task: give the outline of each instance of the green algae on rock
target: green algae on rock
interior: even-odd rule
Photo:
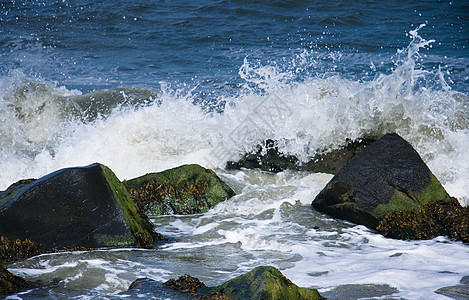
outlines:
[[[126,189],[110,169],[100,164],[96,163],[85,167],[68,168],[59,170],[34,181],[26,185],[12,197],[10,195],[0,208],[0,234],[10,239],[24,239],[29,238],[38,243],[43,244],[46,250],[80,247],[94,248],[101,247],[121,247],[138,246],[148,248],[153,247],[153,226],[146,217],[139,214]]]
[[[100,165],[101,168],[109,186],[113,194],[115,200],[123,211],[125,220],[131,230],[131,232],[137,241],[139,247],[146,248],[153,248],[154,236],[154,227],[145,215],[140,213],[138,208],[131,198],[126,188],[122,183],[110,169],[104,165]],[[120,243],[125,243],[125,239],[131,239],[131,237],[127,235],[123,235],[121,239]],[[105,236],[101,238],[109,238]]]
[[[234,191],[215,174],[212,170],[204,168],[195,164],[184,165],[171,169],[156,173],[150,173],[140,177],[123,182],[130,194],[133,200],[138,206],[140,211],[151,217],[160,215],[179,214],[192,214],[205,212],[217,204],[235,195]]]
[[[436,177],[431,172],[418,154],[409,143],[396,134],[387,134],[367,147],[353,158],[339,171],[316,197],[312,203],[313,207],[324,213],[375,229],[382,218],[386,215],[394,211],[418,209],[430,201],[449,201],[450,197]]]
[[[297,286],[284,276],[280,271],[273,267],[269,266],[260,266],[243,275],[234,278],[215,288],[215,291],[220,292],[232,299],[237,300],[245,299],[256,300],[270,299],[268,300],[282,300],[286,299],[293,300],[305,300],[324,299],[318,292],[316,289],[301,288]]]

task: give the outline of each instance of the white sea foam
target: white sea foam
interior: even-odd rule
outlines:
[[[272,265],[280,269],[284,275],[299,286],[319,288],[321,292],[326,293],[342,285],[368,285],[389,286],[394,292],[391,298],[413,299],[418,298],[445,299],[445,297],[434,293],[439,288],[458,284],[460,279],[469,273],[469,262],[467,262],[467,246],[459,242],[452,242],[443,237],[425,241],[405,241],[388,239],[365,227],[335,220],[314,212],[309,204],[317,193],[318,178],[306,173],[297,173],[285,172],[273,175],[258,171],[249,171],[234,172],[232,177],[223,175],[231,180],[250,179],[243,182],[244,187],[238,196],[220,204],[207,213],[200,216],[162,217],[157,220],[157,226],[164,231],[171,231],[177,228],[173,236],[185,241],[165,245],[161,250],[186,252],[201,249],[206,252],[226,244],[237,245],[244,260],[237,264],[237,271],[229,275],[228,279],[246,272],[259,265]],[[275,186],[274,182],[285,187],[294,186],[292,190],[285,188],[276,190],[276,205],[259,203],[255,212],[248,199],[258,200],[265,190]],[[214,282],[218,283],[228,278],[224,278]],[[328,178],[324,176],[323,183],[327,182]],[[298,199],[292,204],[289,199]]]
[[[311,209],[310,202],[329,179],[330,175],[288,171],[276,174],[253,170],[225,172],[220,175],[231,185],[238,181],[240,191],[237,196],[219,204],[205,214],[184,216],[162,216],[154,220],[158,231],[171,239],[154,251],[129,249],[108,251],[102,250],[77,253],[49,254],[16,263],[10,270],[29,279],[59,278],[64,289],[85,290],[84,294],[93,293],[114,294],[124,290],[135,278],[146,277],[161,281],[187,273],[205,280],[207,285],[217,285],[233,277],[244,273],[259,265],[271,265],[280,269],[284,275],[299,286],[320,288],[320,292],[325,293],[345,284],[368,285],[385,285],[395,289],[392,298],[414,299],[420,297],[435,299],[445,299],[433,292],[439,288],[457,284],[461,278],[469,273],[469,263],[467,259],[467,245],[440,237],[427,241],[405,241],[388,239],[363,226],[358,226],[322,215]],[[270,188],[274,200],[262,197]],[[257,208],[253,210],[252,199],[256,202]]]
[[[457,196],[463,204],[468,204],[469,161],[467,149],[469,142],[468,96],[451,90],[439,69],[426,70],[419,65],[420,53],[432,43],[421,38],[417,30],[410,33],[412,40],[407,48],[400,50],[395,57],[396,67],[390,74],[378,74],[372,81],[360,81],[348,79],[340,75],[310,77],[300,81],[291,81],[292,73],[273,66],[252,64],[247,59],[240,69],[240,75],[246,82],[246,88],[229,97],[223,95],[218,101],[226,103],[221,114],[205,112],[202,106],[192,104],[197,99],[191,90],[176,90],[164,84],[157,97],[143,106],[117,106],[110,115],[102,115],[91,121],[83,120],[86,111],[75,112],[77,104],[72,101],[80,93],[50,84],[31,81],[19,73],[1,79],[0,125],[2,169],[8,171],[0,173],[0,189],[22,178],[39,177],[60,168],[90,164],[97,161],[108,165],[122,180],[187,163],[198,163],[211,168],[223,167],[228,160],[237,160],[243,152],[252,150],[267,137],[277,140],[281,151],[295,155],[304,161],[316,153],[343,145],[350,140],[396,131],[412,144],[452,195]]]

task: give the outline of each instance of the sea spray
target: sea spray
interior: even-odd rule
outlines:
[[[0,174],[0,184],[3,189],[20,178],[38,177],[63,167],[85,165],[98,161],[108,165],[122,179],[135,177],[147,172],[158,171],[185,163],[198,163],[211,168],[223,168],[228,160],[237,160],[243,153],[251,151],[266,138],[278,141],[279,151],[294,155],[304,162],[318,153],[342,146],[348,141],[366,137],[378,137],[389,132],[397,132],[412,144],[452,195],[457,196],[463,204],[467,204],[468,193],[463,188],[468,181],[469,160],[466,151],[469,138],[468,96],[450,88],[440,68],[426,68],[423,51],[428,51],[433,41],[423,39],[419,34],[422,25],[409,33],[411,40],[408,46],[399,50],[393,58],[395,65],[388,73],[376,72],[374,78],[368,81],[358,80],[333,72],[324,75],[310,74],[301,80],[297,78],[314,65],[315,56],[302,54],[300,59],[296,57],[291,69],[273,62],[269,65],[251,62],[247,57],[238,74],[245,84],[234,88],[232,95],[218,95],[217,110],[205,108],[195,88],[174,87],[164,83],[155,94],[150,91],[137,102],[127,102],[131,95],[124,92],[123,105],[115,105],[116,101],[110,101],[106,114],[97,114],[91,119],[88,111],[77,103],[80,92],[29,78],[13,81],[11,87],[1,92],[2,166],[10,171]],[[341,60],[340,56],[334,55],[334,60]],[[301,64],[305,64],[309,67],[301,68]]]

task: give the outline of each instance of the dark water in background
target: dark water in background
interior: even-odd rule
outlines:
[[[431,69],[440,66],[444,72],[449,71],[454,88],[464,92],[468,90],[468,25],[469,7],[466,1],[191,1],[1,1],[0,8],[1,75],[17,68],[27,75],[85,91],[125,85],[133,85],[157,88],[160,82],[198,84],[210,90],[242,83],[237,73],[246,58],[250,61],[276,65],[280,68],[293,71],[298,80],[316,73],[335,72],[357,79],[370,79],[378,72],[389,73],[393,66],[392,55],[409,44],[407,33],[422,24],[428,24],[420,33],[423,38],[435,40],[430,51],[424,51],[424,66]],[[306,64],[298,71],[291,62],[305,51],[311,54],[318,62],[313,66]],[[372,62],[377,69],[370,68]]]
[[[469,274],[468,246],[441,237],[428,241],[390,241],[364,227],[332,219],[311,210],[310,203],[332,176],[299,172],[225,171],[223,166],[268,137],[278,141],[280,150],[306,160],[317,152],[343,145],[346,140],[397,132],[411,143],[450,193],[465,205],[469,205],[469,56],[468,43],[469,5],[464,1],[61,1],[0,1],[0,191],[21,178],[39,177],[63,167],[86,165],[98,161],[110,167],[123,180],[186,163],[197,163],[214,169],[239,194],[202,215],[161,217],[153,220],[159,231],[172,241],[153,250],[115,249],[39,256],[9,266],[11,271],[46,286],[13,297],[27,299],[116,299],[137,278],[146,277],[161,281],[188,273],[213,286],[260,265],[273,265],[299,286],[319,288],[329,299],[444,299],[448,298],[434,292],[439,288],[454,285]],[[272,114],[271,105],[281,109]]]

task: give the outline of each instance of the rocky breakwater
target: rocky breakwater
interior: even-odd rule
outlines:
[[[160,215],[183,214],[193,214],[206,212],[212,207],[221,202],[235,195],[234,191],[219,178],[212,170],[204,168],[199,165],[192,164],[190,165],[184,165],[156,173],[150,173],[140,177],[123,182],[140,211],[148,216],[153,217]]]
[[[176,279],[171,279],[163,284],[149,279],[139,279],[133,282],[127,291],[120,295],[130,297],[138,295],[144,295],[149,298],[191,299],[206,300],[226,300],[230,299],[237,300],[261,300],[265,299],[274,300],[282,300],[286,299],[293,300],[316,300],[327,299],[320,295],[316,289],[302,288],[296,285],[283,275],[280,271],[273,267],[269,266],[260,266],[243,275],[237,277],[215,287],[208,287],[197,279],[186,274]]]
[[[156,233],[146,214],[153,215],[174,213],[179,214],[189,214],[203,212],[220,202],[234,195],[233,191],[212,171],[197,165],[186,165],[158,173],[153,173],[125,182],[126,187],[109,168],[101,164],[96,163],[88,166],[62,169],[38,179],[21,180],[13,184],[4,191],[0,191],[0,297],[16,291],[30,287],[30,283],[8,271],[2,264],[44,253],[62,250],[81,250],[106,247],[132,247],[153,248],[154,240],[164,238]]]
[[[342,168],[335,175],[322,191],[317,195],[312,204],[315,209],[341,219],[345,219],[357,224],[361,224],[377,230],[387,237],[405,239],[427,239],[442,235],[469,242],[469,214],[467,208],[463,208],[455,198],[450,197],[441,184],[409,143],[396,134],[387,134],[356,155]]]

